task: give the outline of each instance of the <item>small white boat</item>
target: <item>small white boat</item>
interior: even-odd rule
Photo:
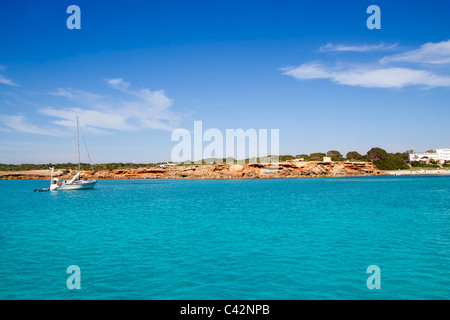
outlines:
[[[70,180],[61,180],[57,178],[53,178],[54,167],[50,168],[51,170],[51,178],[50,191],[76,190],[89,189],[93,189],[98,180],[90,179],[91,180],[85,179],[80,179],[81,173],[80,151],[79,142],[79,122],[77,116],[77,134],[78,156],[78,171],[76,175]]]
[[[51,180],[50,191],[76,190],[87,189],[92,189],[95,185],[97,182],[97,180],[80,179],[80,172],[79,172],[70,180],[61,180],[57,178],[52,178]],[[51,168],[52,172],[53,175],[53,168]]]

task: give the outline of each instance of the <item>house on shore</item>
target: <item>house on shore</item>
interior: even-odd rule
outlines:
[[[409,160],[412,161],[416,161],[425,162],[429,163],[432,159],[433,160],[442,164],[443,163],[447,161],[449,161],[450,163],[450,148],[442,148],[440,149],[436,149],[436,152],[418,153],[410,153],[409,156]]]

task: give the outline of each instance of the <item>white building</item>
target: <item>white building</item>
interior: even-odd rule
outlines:
[[[450,149],[436,149],[436,152],[432,153],[413,153],[409,154],[409,160],[412,161],[419,161],[428,162],[431,160],[438,161],[436,162],[444,163],[445,161],[449,161],[450,163]]]
[[[436,149],[436,153],[439,155],[439,159],[441,163],[445,162],[446,161],[450,161],[450,149]]]

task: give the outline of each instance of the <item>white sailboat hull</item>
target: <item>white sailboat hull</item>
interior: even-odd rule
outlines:
[[[93,189],[95,185],[97,181],[97,180],[78,180],[70,184],[63,183],[59,186],[56,184],[52,184],[50,188],[50,191],[57,191],[74,190]]]

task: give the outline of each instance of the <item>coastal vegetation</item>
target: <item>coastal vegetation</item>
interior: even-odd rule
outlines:
[[[55,168],[56,170],[60,169],[69,171],[78,169],[78,164],[72,163],[65,163],[55,164],[49,163],[47,164],[21,164],[17,165],[11,164],[0,164],[0,171],[18,171],[41,170],[45,170],[51,167]],[[95,170],[108,170],[129,169],[147,167],[153,167],[159,164],[150,163],[146,164],[142,163],[103,163],[101,164],[95,164],[94,166]],[[81,170],[86,171],[92,170],[91,164],[85,163],[81,163]]]
[[[450,163],[440,164],[432,159],[429,163],[415,161],[409,162],[409,154],[413,150],[409,150],[402,153],[389,153],[385,150],[379,147],[375,147],[370,149],[367,153],[363,155],[355,151],[348,152],[345,157],[337,150],[331,150],[325,153],[321,152],[315,152],[310,154],[288,155],[279,155],[279,162],[291,161],[296,159],[306,161],[323,161],[323,157],[330,157],[332,161],[355,161],[372,162],[379,170],[393,170],[417,168],[431,168],[450,167]],[[72,163],[65,163],[55,164],[49,163],[47,164],[0,164],[0,171],[18,171],[45,170],[51,167],[68,172],[72,170],[77,170],[78,164]],[[159,167],[166,165],[166,161],[157,163],[103,163],[94,165],[95,170],[118,170]],[[194,163],[206,165],[211,164],[224,164],[222,163],[232,164],[267,163],[272,159],[271,156],[239,160],[228,158],[214,158],[204,159],[200,162]],[[86,163],[81,163],[81,169],[85,171],[92,171],[91,165]],[[176,165],[183,165],[188,163],[182,163]]]
[[[411,167],[426,168],[439,168],[440,166],[439,164],[432,160],[431,159],[430,163],[426,163],[418,161],[411,161],[410,163]],[[449,165],[448,163],[444,163],[443,166],[444,167],[448,167]]]

